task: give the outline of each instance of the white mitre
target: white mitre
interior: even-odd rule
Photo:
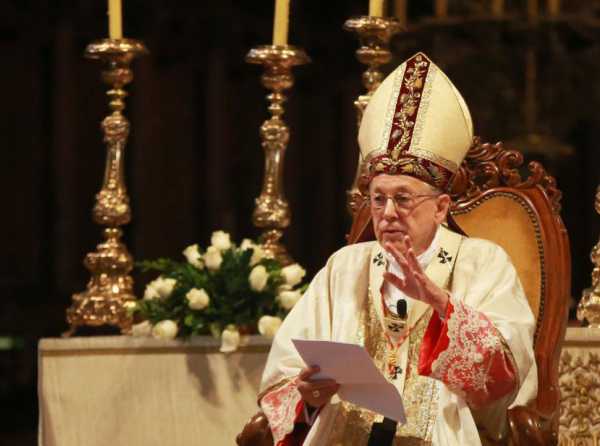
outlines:
[[[374,176],[380,173],[412,175],[442,190],[447,190],[454,175],[457,171],[472,143],[473,137],[473,126],[470,113],[464,100],[456,88],[443,72],[424,53],[417,53],[399,66],[384,80],[374,93],[365,110],[360,126],[358,139],[360,148],[360,172],[359,187],[364,188]]]

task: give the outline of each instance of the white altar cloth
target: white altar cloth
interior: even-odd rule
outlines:
[[[219,341],[209,337],[199,337],[187,342],[176,340],[170,341],[122,336],[104,337],[80,337],[63,339],[41,339],[38,349],[39,446],[146,446],[235,445],[235,438],[251,415],[257,412],[256,395],[271,341],[258,336],[251,337],[249,344],[237,352],[226,355],[218,351]]]

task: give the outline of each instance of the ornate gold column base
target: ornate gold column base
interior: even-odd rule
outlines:
[[[373,93],[383,80],[383,74],[380,66],[387,64],[391,59],[391,53],[389,49],[389,43],[391,38],[403,29],[402,25],[393,17],[358,16],[348,19],[344,25],[344,29],[357,34],[361,45],[356,52],[356,57],[360,62],[368,67],[361,77],[366,93],[358,97],[354,103],[357,114],[357,128],[360,127],[363,113]],[[347,191],[347,207],[352,216],[360,206],[364,198],[357,187],[360,166],[357,166],[357,170],[351,190]]]
[[[580,321],[586,319],[589,323],[589,327],[594,328],[600,328],[600,294],[596,286],[592,289],[585,289],[577,310],[577,317]],[[596,252],[600,247],[597,245],[594,249]]]
[[[120,240],[123,231],[117,228],[108,228],[104,230],[105,241],[97,246],[97,251],[87,254],[84,261],[84,266],[91,272],[91,278],[85,291],[72,295],[73,304],[67,311],[67,321],[73,329],[79,326],[97,326],[108,325],[120,327],[123,332],[129,331],[133,322],[123,306],[123,302],[136,300],[133,291],[133,280],[129,275],[133,265],[133,260],[126,247]]]
[[[594,247],[591,252],[590,258],[594,266],[592,273],[592,286],[584,291],[582,298],[578,306],[577,313],[577,318],[582,321],[587,320],[591,328],[600,328],[600,240]],[[600,186],[598,186],[595,198],[595,209],[600,215]]]
[[[263,65],[265,70],[261,78],[262,83],[265,88],[272,92],[266,97],[270,103],[268,108],[272,117],[263,123],[260,130],[261,144],[265,153],[265,169],[262,190],[257,200],[253,216],[253,222],[256,227],[262,230],[260,241],[268,257],[276,258],[285,265],[292,263],[292,259],[284,245],[280,241],[284,229],[288,227],[291,221],[291,213],[283,191],[283,162],[290,135],[289,129],[283,119],[285,96],[283,92],[291,88],[294,82],[293,76],[291,71],[292,67],[308,63],[310,59],[302,49],[289,46],[280,46],[269,45],[253,48],[247,55],[245,60],[249,63]]]
[[[133,80],[133,73],[129,66],[135,57],[148,52],[142,43],[131,39],[104,39],[92,43],[86,48],[85,57],[99,59],[104,63],[101,79],[110,86],[108,92],[110,113],[102,122],[102,126],[107,153],[103,184],[101,190],[96,196],[96,203],[93,210],[93,220],[98,224],[104,226],[104,241],[98,245],[96,251],[88,254],[84,260],[84,265],[90,272],[91,278],[85,291],[72,295],[72,306],[66,311],[66,318],[70,328],[64,335],[69,336],[75,333],[79,326],[115,326],[120,328],[121,332],[129,332],[133,321],[125,309],[124,302],[136,300],[133,291],[133,280],[129,274],[133,268],[133,259],[126,247],[121,241],[122,231],[118,228],[131,221],[131,210],[124,179],[124,151],[129,133],[130,123],[123,114],[127,92],[122,88]]]
[[[559,446],[600,446],[600,330],[588,328],[568,327],[560,360],[559,375],[559,380],[561,400],[560,406]]]

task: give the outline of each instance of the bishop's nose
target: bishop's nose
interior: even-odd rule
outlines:
[[[389,197],[386,197],[386,200],[384,208],[383,216],[387,218],[393,218],[397,216],[396,208],[395,205],[394,200]]]

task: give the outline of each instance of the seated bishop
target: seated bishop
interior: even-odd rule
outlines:
[[[490,241],[465,237],[444,226],[451,201],[447,191],[473,139],[472,119],[464,99],[444,73],[425,55],[419,52],[395,69],[375,91],[365,111],[359,131],[360,161],[359,190],[368,198],[376,241],[348,245],[331,255],[276,334],[263,376],[259,403],[268,420],[275,444],[334,445],[485,445],[484,438],[500,440],[507,436],[506,410],[512,405],[528,403],[537,393],[537,374],[533,352],[534,318],[513,265],[504,250]],[[292,339],[325,340],[363,345],[378,368],[397,389],[403,400],[407,420],[404,425],[342,400],[336,395],[339,385],[331,379],[314,379],[319,364],[307,368],[292,343]]]

